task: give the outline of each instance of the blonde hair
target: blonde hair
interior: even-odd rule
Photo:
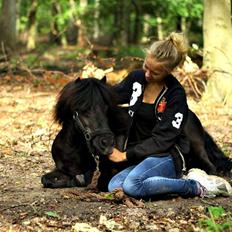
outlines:
[[[184,61],[186,57],[187,51],[187,44],[186,39],[183,33],[178,33],[172,32],[166,39],[159,41],[154,42],[147,51],[147,55],[151,55],[152,56],[158,61],[163,63],[164,62],[165,67],[170,71],[171,71],[176,67],[182,64]]]

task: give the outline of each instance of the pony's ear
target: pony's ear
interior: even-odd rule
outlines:
[[[102,83],[106,84],[107,79],[105,75],[101,80],[101,82],[104,82]]]
[[[80,81],[81,79],[79,76],[75,81],[76,83]]]

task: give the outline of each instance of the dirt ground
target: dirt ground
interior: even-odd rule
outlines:
[[[53,163],[50,152],[51,144],[59,128],[52,120],[52,111],[58,90],[34,88],[29,84],[9,84],[1,83],[0,90],[0,129],[1,133],[0,142],[0,231],[173,231],[200,231],[199,221],[210,218],[206,207],[213,206],[221,206],[228,212],[232,212],[232,198],[219,197],[212,199],[202,199],[198,198],[188,199],[183,199],[179,197],[157,200],[146,202],[144,208],[135,207],[131,208],[110,198],[108,193],[92,193],[83,188],[61,189],[44,189],[40,182],[41,175],[53,168]],[[232,156],[232,109],[219,105],[208,105],[190,100],[188,105],[197,113],[204,125],[223,149],[227,155]]]

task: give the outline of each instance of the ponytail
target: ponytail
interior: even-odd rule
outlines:
[[[176,67],[182,64],[184,61],[186,57],[187,51],[187,43],[185,38],[183,34],[182,33],[178,33],[172,32],[166,39],[159,41],[154,42],[147,51],[147,55],[153,56],[157,61],[164,62],[166,67],[169,71],[171,71]]]

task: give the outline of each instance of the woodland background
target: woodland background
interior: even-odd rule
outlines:
[[[60,69],[59,59],[70,59],[73,63],[73,69],[79,61],[79,67],[84,65],[80,62],[86,59],[100,57],[123,57],[128,56],[143,57],[143,50],[151,41],[163,38],[172,31],[177,31],[185,33],[188,39],[190,49],[189,54],[201,68],[203,63],[208,79],[206,95],[209,99],[231,105],[232,101],[232,91],[230,87],[232,82],[232,49],[231,0],[178,0],[174,1],[170,0],[133,0],[129,1],[123,0],[47,0],[1,0],[0,31],[1,54],[0,61],[9,61],[12,66],[1,64],[0,73],[6,72],[10,69],[19,69],[19,64],[24,64],[30,69],[37,67],[55,70]],[[70,66],[64,70],[70,73]],[[44,62],[42,58],[47,58]]]
[[[212,199],[189,199],[175,198],[146,202],[144,208],[128,208],[122,202],[118,202],[108,193],[90,193],[81,188],[65,189],[43,189],[40,182],[40,176],[54,167],[50,151],[52,142],[60,128],[53,121],[52,114],[58,92],[67,82],[79,76],[85,77],[92,76],[100,77],[105,74],[109,83],[113,84],[124,78],[130,70],[143,67],[144,49],[155,40],[164,38],[172,31],[182,32],[187,36],[189,47],[189,56],[182,68],[175,70],[175,74],[187,91],[189,107],[197,114],[204,126],[227,156],[232,157],[232,47],[231,0],[31,0],[0,0],[0,173],[0,231],[153,231],[232,231],[232,198],[219,197]]]

